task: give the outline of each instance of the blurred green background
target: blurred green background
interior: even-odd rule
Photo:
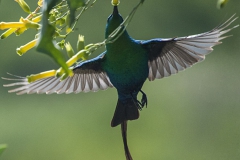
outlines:
[[[140,120],[129,122],[128,137],[130,150],[134,159],[141,160],[240,160],[240,66],[239,62],[240,56],[240,27],[229,33],[235,36],[223,40],[224,44],[214,47],[214,52],[207,56],[205,61],[173,76],[152,82],[146,81],[143,90],[148,95],[149,105],[141,111]],[[19,96],[7,93],[8,88],[1,87],[0,92],[0,144],[8,144],[8,148],[4,152],[0,158],[4,160],[80,160],[84,159],[95,160],[121,160],[125,159],[121,136],[120,127],[110,128],[110,122],[114,112],[117,100],[117,94],[115,89],[110,89],[93,93],[85,93],[65,95],[25,95]],[[159,37],[165,38],[190,35],[208,31],[234,14],[240,15],[240,1],[232,0],[221,10],[216,9],[216,0],[210,0],[206,1],[198,0],[146,0],[144,5],[140,7],[128,28],[129,34],[136,39],[150,39]],[[20,37],[11,36],[4,40],[0,40],[0,77],[8,77],[7,72],[22,76],[58,68],[56,64],[48,57],[32,50],[21,58],[16,54],[15,49],[33,39],[35,31],[30,30]],[[77,40],[77,33],[85,35],[86,44],[103,41],[104,37],[104,31],[106,20],[112,9],[110,0],[99,1],[80,18],[77,31],[67,39],[74,45]],[[3,0],[0,5],[0,21],[18,21],[20,15],[26,16],[14,0]],[[119,9],[123,16],[127,16],[138,0],[122,0]],[[36,6],[37,0],[33,1],[27,0],[32,9]],[[0,79],[1,86],[9,82]],[[104,50],[103,49],[96,52],[95,56]],[[233,24],[240,24],[239,19]]]

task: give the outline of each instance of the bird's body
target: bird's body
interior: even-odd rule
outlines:
[[[125,116],[117,120],[118,122],[114,123],[112,120],[112,126],[116,126],[125,120],[131,120],[139,118],[137,109],[139,108],[136,100],[138,92],[141,90],[143,84],[148,76],[148,61],[147,52],[140,46],[141,45],[129,37],[127,37],[126,41],[130,41],[126,44],[126,42],[120,42],[125,39],[115,41],[117,45],[109,44],[111,46],[107,46],[105,60],[103,63],[103,67],[107,74],[110,80],[113,85],[117,90],[118,94],[118,99],[121,103],[125,104],[135,108],[135,115],[130,115],[130,117]],[[134,101],[136,102],[132,102],[132,98]]]
[[[175,74],[205,59],[205,55],[213,51],[212,47],[221,43],[220,41],[228,36],[223,37],[222,35],[239,26],[238,25],[226,30],[226,28],[237,19],[233,16],[226,21],[226,22],[207,32],[200,34],[184,37],[164,39],[155,39],[144,41],[135,40],[129,36],[126,30],[120,35],[115,42],[106,44],[106,51],[97,57],[93,59],[83,62],[73,67],[74,75],[60,82],[59,78],[53,77],[42,79],[32,83],[28,83],[27,78],[17,76],[17,79],[3,78],[7,80],[17,80],[18,82],[5,85],[6,87],[20,85],[18,88],[10,90],[9,92],[17,92],[17,94],[45,93],[49,94],[54,93],[75,93],[102,90],[113,86],[117,89],[118,95],[118,100],[115,112],[111,124],[112,128],[120,124],[121,124],[124,144],[127,160],[132,159],[127,146],[126,139],[126,120],[134,120],[139,118],[139,112],[147,102],[147,98],[145,93],[141,89],[147,78],[151,81]],[[114,6],[113,12],[108,19],[105,32],[106,39],[123,21],[122,17],[118,12],[117,6]],[[143,93],[141,101],[136,100],[139,92]]]
[[[131,120],[139,118],[138,109],[142,108],[140,107],[137,100],[137,95],[148,76],[149,71],[148,66],[148,59],[147,50],[143,48],[139,41],[137,41],[130,37],[126,30],[124,31],[118,39],[113,43],[106,44],[106,52],[103,53],[101,59],[101,67],[106,73],[110,81],[117,90],[118,94],[118,101],[119,101],[115,115],[111,124],[111,126],[115,126],[121,123],[125,120]],[[112,15],[108,18],[108,22],[106,28],[105,34],[105,38],[107,38],[123,21],[122,17],[119,15],[117,6],[115,6]],[[73,69],[77,69],[83,65],[81,64]],[[131,108],[129,112],[128,114],[128,108]],[[116,116],[120,114],[122,116]]]
[[[110,81],[119,92],[126,93],[141,89],[141,87],[148,76],[148,59],[146,50],[143,50],[139,43],[130,38],[126,40],[130,41],[126,44],[118,40],[114,44],[109,44],[107,45],[105,58],[106,59],[103,63],[103,67],[109,77]]]
[[[147,51],[141,46],[139,42],[131,38],[127,32],[128,31],[124,31],[122,35],[113,43],[106,44],[106,51],[105,62],[103,63],[104,69],[109,77],[111,82],[118,91],[124,93],[130,93],[140,89],[148,76],[148,67],[147,63],[148,63]],[[113,14],[109,18],[109,22],[111,19],[111,23],[108,23],[106,27],[106,33],[105,38],[107,38],[111,32],[119,26],[124,20],[119,15],[115,5]]]

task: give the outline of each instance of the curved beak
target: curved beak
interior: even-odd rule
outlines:
[[[112,15],[114,16],[119,15],[118,8],[117,6],[114,6]]]

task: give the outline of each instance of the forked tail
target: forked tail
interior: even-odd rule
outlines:
[[[118,125],[123,123],[124,121],[131,120],[135,120],[139,118],[138,104],[132,99],[130,99],[128,100],[124,103],[119,100],[118,100],[117,104],[113,118],[111,122],[111,126],[114,127]]]

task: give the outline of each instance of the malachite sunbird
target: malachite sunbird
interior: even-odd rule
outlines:
[[[194,64],[203,61],[206,55],[213,51],[212,47],[221,43],[222,42],[219,41],[229,36],[221,36],[239,26],[238,25],[231,28],[226,28],[238,18],[233,15],[224,23],[207,32],[190,36],[175,38],[163,39],[159,38],[148,40],[136,40],[131,37],[126,30],[122,33],[116,41],[112,43],[106,44],[106,51],[101,54],[97,57],[83,62],[73,67],[74,75],[62,81],[55,77],[51,77],[39,80],[29,84],[26,77],[14,76],[17,77],[13,79],[7,78],[2,78],[8,80],[13,80],[18,82],[5,85],[5,87],[16,86],[21,86],[8,92],[15,92],[19,95],[27,93],[27,94],[36,93],[44,93],[48,94],[55,93],[59,94],[64,93],[74,93],[104,90],[110,87],[116,87],[118,94],[118,100],[114,115],[111,122],[111,126],[114,127],[121,124],[125,152],[127,160],[132,160],[127,144],[126,133],[128,120],[134,120],[139,118],[139,112],[147,103],[147,96],[141,89],[147,78],[151,81],[169,76],[190,67]],[[123,22],[123,17],[119,14],[117,5],[114,5],[113,12],[108,18],[105,33],[105,39]],[[136,100],[139,92],[143,95],[141,101]]]

